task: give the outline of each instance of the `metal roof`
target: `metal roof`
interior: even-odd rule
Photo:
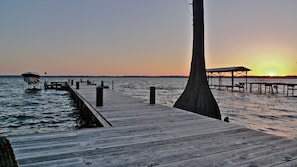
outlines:
[[[245,71],[250,71],[252,70],[242,66],[234,66],[236,67],[232,67],[216,68],[206,69],[206,72],[230,72],[234,71],[232,72]]]

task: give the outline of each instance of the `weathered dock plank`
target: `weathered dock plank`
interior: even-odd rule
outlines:
[[[178,109],[156,104],[152,105],[148,104],[143,100],[126,96],[120,93],[109,90],[104,90],[104,105],[100,107],[96,107],[96,90],[94,86],[87,86],[81,85],[79,89],[75,90],[97,113],[110,123],[111,127],[106,127],[86,129],[64,132],[9,137],[20,166],[107,166],[224,166],[297,166],[297,141],[266,134],[237,125],[220,121]]]

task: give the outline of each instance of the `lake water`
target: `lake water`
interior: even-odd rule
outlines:
[[[38,93],[32,94],[24,92],[23,82],[21,77],[0,77],[0,135],[4,136],[21,134],[38,133],[76,129],[80,127],[79,118],[75,105],[67,91],[43,90]],[[249,128],[280,136],[297,139],[297,97],[287,97],[284,93],[272,94],[263,94],[244,92],[235,92],[213,89],[211,89],[217,101],[221,111],[222,118],[228,116],[231,123],[242,125]],[[98,84],[102,81],[111,87],[112,81],[114,84],[114,89],[123,93],[134,97],[143,99],[149,102],[149,86],[156,86],[156,103],[172,106],[183,91],[187,82],[187,78],[163,78],[123,77],[87,77],[83,78],[79,77],[48,77],[42,80],[63,81],[68,81],[68,79],[78,80],[82,79],[91,81]],[[248,79],[248,82],[272,82],[297,83],[297,79],[269,79],[257,78],[255,79]],[[226,78],[223,82],[230,84],[230,79]],[[242,82],[245,80],[239,79],[234,82]],[[283,92],[282,87],[279,87],[279,92]]]
[[[26,84],[25,86],[22,77],[0,77],[0,136],[6,136],[28,134],[61,131],[79,128],[80,126],[80,122],[79,115],[77,111],[76,106],[70,96],[70,93],[66,91],[46,90],[42,90],[37,92],[25,92]]]

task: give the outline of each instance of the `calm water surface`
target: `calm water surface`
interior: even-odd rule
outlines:
[[[24,92],[24,90],[22,78],[1,78],[0,85],[0,101],[1,105],[0,110],[0,131],[1,135],[12,135],[34,133],[39,133],[53,131],[60,131],[72,129],[76,129],[80,126],[77,112],[74,103],[70,97],[69,93],[65,91],[48,90],[33,94]],[[274,94],[264,94],[223,91],[211,89],[218,103],[223,118],[228,116],[231,123],[242,125],[252,129],[275,135],[297,139],[297,97],[286,97],[284,93]],[[106,78],[94,77],[80,78],[79,77],[70,79],[78,80],[82,79],[91,81],[98,84],[103,80],[107,86],[114,82],[114,89],[128,95],[149,101],[149,86],[156,86],[156,102],[163,105],[172,106],[183,91],[187,82],[187,78],[127,78],[123,77],[113,78]],[[248,82],[272,82],[297,83],[297,79],[249,79]],[[46,80],[61,81],[67,81],[69,78],[53,77]],[[224,82],[229,83],[230,82],[227,78]],[[283,92],[281,86],[278,92]]]

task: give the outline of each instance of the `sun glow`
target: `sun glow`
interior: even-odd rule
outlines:
[[[273,77],[278,75],[274,72],[269,72],[269,74],[268,72],[266,76]]]
[[[260,46],[262,47],[257,46],[249,47],[245,54],[241,57],[247,57],[246,62],[246,66],[252,69],[253,70],[249,73],[250,75],[269,76],[273,77],[274,76],[279,76],[296,75],[296,65],[295,56],[296,56],[295,52],[291,49],[286,47],[286,46],[274,44],[271,44],[271,46],[263,45]],[[253,56],[248,56],[251,55]]]

